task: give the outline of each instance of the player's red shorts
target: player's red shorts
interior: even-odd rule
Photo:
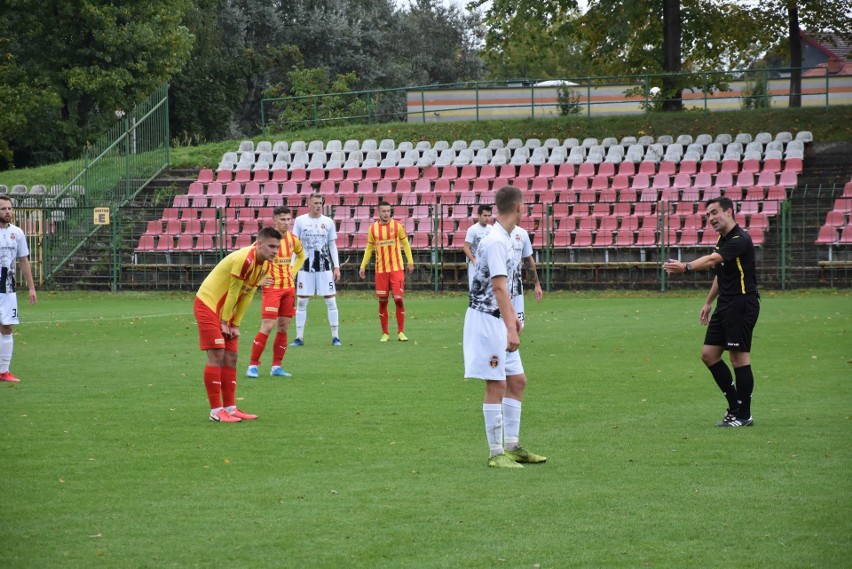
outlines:
[[[375,277],[376,296],[381,297],[387,297],[390,293],[395,297],[402,297],[404,292],[405,276],[404,271],[395,271],[391,272],[377,273]]]
[[[289,288],[285,289],[269,287],[262,287],[262,319],[276,319],[279,317],[288,317],[292,318],[295,314],[295,288]]]
[[[222,333],[221,328],[221,322],[219,316],[202,302],[197,296],[194,303],[194,314],[198,325],[200,346],[200,350],[221,349],[231,352],[237,352],[238,348],[238,338],[225,338]]]

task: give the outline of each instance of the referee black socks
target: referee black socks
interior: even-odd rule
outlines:
[[[738,396],[738,389],[734,384],[730,370],[722,359],[708,368],[717,384],[724,395],[728,403],[728,409],[732,412],[737,412],[740,406],[740,399]],[[738,376],[738,385],[739,387],[739,373]]]
[[[747,365],[733,369],[736,377],[736,391],[741,401],[740,410],[737,414],[738,418],[746,419],[751,417],[750,407],[752,394],[754,386],[754,379],[751,366]]]

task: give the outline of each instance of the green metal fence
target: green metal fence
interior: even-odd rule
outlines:
[[[397,121],[426,122],[453,120],[479,120],[513,117],[538,117],[568,114],[595,116],[649,112],[660,108],[673,91],[682,93],[683,107],[705,111],[788,106],[790,68],[770,68],[755,70],[708,71],[693,73],[571,77],[571,84],[539,86],[537,80],[466,82],[293,97],[262,99],[261,104],[261,123],[264,129],[282,131],[303,128],[318,128],[332,124],[366,124]],[[851,76],[833,76],[821,68],[816,76],[803,77],[801,94],[803,106],[828,106],[852,103]]]
[[[91,229],[97,210],[91,206],[68,208],[17,208],[16,216],[26,231],[37,239],[67,239],[72,246],[84,238],[76,253],[46,285],[52,288],[118,290],[194,290],[220,258],[238,245],[233,227],[226,222],[235,217],[235,210],[219,209],[213,226],[204,225],[206,234],[213,234],[212,247],[200,248],[201,238],[197,235],[184,235],[183,242],[170,235],[160,239],[155,250],[142,239],[150,221],[164,217],[164,207],[135,207],[127,205],[108,208],[110,224],[95,232]],[[665,239],[650,247],[556,247],[553,234],[562,220],[548,204],[528,204],[530,213],[523,222],[534,234],[533,245],[542,281],[547,290],[616,289],[654,290],[703,289],[709,286],[711,276],[706,272],[667,278],[660,268],[666,258],[690,260],[707,253],[710,247],[678,247],[669,233],[665,207],[658,206],[657,225]],[[817,287],[852,287],[852,247],[816,245],[818,231],[842,190],[842,186],[795,188],[776,214],[770,218],[763,245],[757,250],[760,287],[775,290]],[[429,206],[430,218],[421,220],[413,233],[427,245],[414,249],[417,270],[409,280],[408,288],[434,291],[463,290],[467,287],[466,264],[461,249],[464,229],[475,220],[475,204],[438,205]],[[340,232],[338,242],[343,273],[340,290],[370,288],[356,275],[364,250],[348,232]],[[327,212],[337,221],[353,216],[348,206],[332,206]],[[412,216],[411,206],[397,205],[394,216],[401,220]],[[357,233],[366,232],[364,220]],[[76,220],[89,221],[75,227]]]
[[[18,212],[32,217],[36,232],[30,232],[31,248],[35,253],[31,256],[39,282],[51,281],[70,264],[80,262],[79,254],[94,245],[98,248],[113,241],[114,237],[111,233],[121,220],[122,207],[153,179],[169,167],[168,85],[164,85],[130,110],[117,112],[115,125],[89,148],[73,170],[77,172],[67,183],[52,187],[42,201],[39,208],[31,213]],[[107,217],[104,213],[109,214],[110,225],[106,225]],[[95,208],[107,208],[96,212]]]

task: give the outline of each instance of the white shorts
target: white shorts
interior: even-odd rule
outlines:
[[[18,310],[17,293],[4,293],[0,295],[0,325],[19,325],[18,314]]]
[[[310,272],[300,271],[298,274],[296,292],[297,296],[312,296],[317,295],[325,297],[328,296],[334,296],[336,293],[333,271]]]
[[[507,332],[503,319],[468,308],[465,317],[463,343],[463,347],[465,366],[465,377],[479,379],[504,381],[507,376],[524,374],[519,351],[506,352]]]

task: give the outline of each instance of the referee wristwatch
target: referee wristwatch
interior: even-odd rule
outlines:
[[[691,272],[693,269],[690,263],[685,263],[685,272]]]

